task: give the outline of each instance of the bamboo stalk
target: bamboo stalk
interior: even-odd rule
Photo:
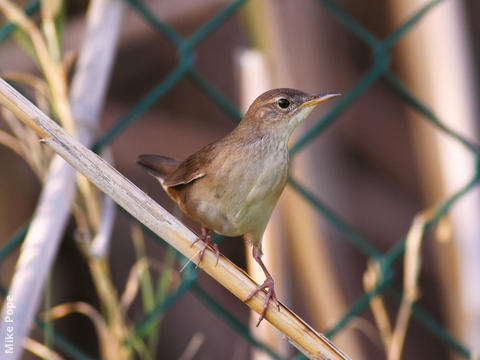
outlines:
[[[197,236],[116,170],[101,158],[86,148],[77,140],[60,127],[4,81],[0,79],[0,102],[23,119],[36,124],[36,128],[40,129],[39,134],[45,134],[43,141],[105,193],[132,215],[187,257],[197,261],[197,255],[201,248],[201,244],[195,243]],[[296,347],[312,359],[347,359],[349,358],[324,336],[313,329],[285,306],[280,305],[280,310],[270,304],[266,314],[266,319],[287,336]],[[209,248],[204,257],[200,267],[242,301],[254,290],[257,284],[225,257],[221,255],[217,265],[215,253]],[[266,294],[262,292],[256,294],[247,304],[258,313],[262,312]]]
[[[263,261],[275,280],[275,288],[277,296],[285,302],[289,304],[288,277],[288,258],[286,254],[286,241],[282,227],[281,207],[277,206],[274,211],[267,226],[262,240],[263,256]],[[271,88],[270,74],[265,57],[260,50],[238,50],[235,59],[237,69],[241,107],[241,111],[245,113],[250,105],[258,95]],[[251,311],[250,320],[250,330],[255,337],[261,340],[280,355],[287,356],[288,352],[287,344],[281,339],[281,334],[270,326],[260,325],[257,328],[258,316]],[[250,276],[256,281],[261,282],[265,276],[263,272],[251,255],[251,248],[246,248],[247,269]],[[260,349],[252,348],[252,360],[270,359],[269,355]]]
[[[430,14],[398,44],[399,58],[408,88],[433,110],[443,123],[478,143],[478,119],[480,112],[478,105],[479,90],[475,82],[477,69],[473,63],[472,48],[466,18],[465,7],[462,1],[454,0],[444,2]],[[480,243],[478,239],[480,232],[478,217],[480,210],[480,189],[476,188],[469,192],[468,196],[456,205],[442,221],[443,229],[448,229],[447,236],[440,236],[440,231],[435,234],[440,241],[434,242],[435,272],[441,293],[441,301],[449,330],[471,348],[480,351],[480,325],[479,318],[480,288],[474,285],[480,276]],[[415,111],[409,109],[408,114],[412,124],[411,129],[423,184],[423,192],[427,203],[437,202],[467,182],[476,167],[477,159],[441,131],[436,131]],[[423,0],[389,1],[393,18],[397,23],[425,4]],[[458,358],[452,353],[450,358]]]

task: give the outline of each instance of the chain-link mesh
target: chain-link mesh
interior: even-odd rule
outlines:
[[[317,0],[319,6],[323,6],[347,28],[370,48],[374,56],[373,66],[352,88],[348,90],[326,115],[321,118],[291,147],[291,153],[294,159],[295,154],[323,132],[344,111],[377,80],[381,78],[387,82],[402,100],[440,130],[461,144],[479,160],[479,149],[441,122],[430,109],[418,100],[389,69],[389,51],[407,31],[417,24],[436,5],[443,0],[430,1],[384,39],[380,40],[374,36],[333,1],[329,0]],[[159,99],[170,91],[180,79],[187,77],[206,94],[223,110],[236,121],[241,120],[241,114],[195,67],[195,48],[201,40],[208,36],[244,5],[246,0],[235,0],[220,11],[201,26],[189,37],[182,37],[174,29],[158,19],[146,6],[143,2],[135,0],[126,0],[130,6],[150,25],[159,32],[176,47],[179,57],[176,67],[157,85],[95,142],[94,148],[96,152],[109,143],[125,130]],[[337,214],[330,209],[291,176],[289,183],[304,199],[342,234],[344,239],[366,256],[375,260],[381,267],[381,279],[372,290],[353,302],[342,318],[326,332],[326,336],[332,336],[347,325],[352,318],[369,306],[370,299],[377,294],[387,293],[399,301],[403,293],[392,284],[393,272],[392,265],[404,253],[406,236],[402,237],[389,252],[381,253],[368,240],[358,233]],[[214,313],[252,345],[262,349],[274,359],[283,358],[252,335],[249,328],[225,309],[198,284],[195,270],[188,268],[182,274],[182,280],[178,288],[157,305],[136,324],[135,335],[139,335],[159,316],[188,291],[192,292],[198,298]],[[415,304],[412,309],[412,315],[423,324],[437,337],[457,353],[466,358],[472,357],[472,351],[451,335],[442,325]],[[444,201],[438,208],[426,227],[430,227],[446,214],[454,203],[478,182],[480,175],[480,161],[477,160],[477,167],[474,176],[466,185]],[[20,245],[28,229],[28,223],[19,229],[0,249],[0,265],[11,252]],[[55,331],[54,336],[56,346],[75,359],[93,359]],[[0,28],[0,41],[4,40],[15,28],[11,23]],[[25,9],[26,14],[32,14],[38,9],[40,1],[36,0]],[[46,324],[37,317],[36,321],[39,328],[43,328]],[[164,244],[155,234],[143,227],[154,238]],[[0,291],[5,294],[7,290],[0,284]],[[305,358],[301,353],[295,359]]]

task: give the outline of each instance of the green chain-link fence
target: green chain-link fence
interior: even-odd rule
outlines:
[[[347,28],[370,48],[375,60],[371,68],[334,106],[331,111],[317,121],[313,127],[292,146],[291,153],[294,159],[295,154],[321,133],[364,92],[376,81],[381,78],[386,81],[407,104],[443,132],[463,145],[480,160],[480,153],[478,148],[467,140],[444,125],[431,110],[414,97],[389,68],[389,51],[407,31],[417,24],[434,7],[443,0],[431,1],[412,16],[383,40],[379,40],[331,0],[317,0],[319,6],[323,6]],[[174,29],[158,19],[141,1],[127,0],[128,4],[150,25],[158,31],[174,45],[178,52],[178,64],[168,76],[144,96],[133,109],[126,114],[113,126],[95,142],[94,149],[98,151],[113,140],[135,121],[140,120],[140,115],[159,99],[171,90],[180,79],[187,77],[204,92],[222,109],[237,122],[242,118],[240,112],[195,69],[195,47],[241,8],[248,1],[244,0],[235,0],[220,11],[199,28],[188,38],[181,37]],[[343,238],[364,255],[377,261],[380,265],[382,278],[374,289],[352,303],[349,309],[339,321],[326,332],[326,336],[332,336],[347,325],[352,318],[369,306],[370,299],[377,294],[387,293],[399,301],[403,293],[392,284],[394,271],[391,265],[402,256],[405,248],[405,236],[389,251],[383,254],[374,248],[369,241],[347,224],[341,217],[326,206],[293,178],[288,182],[303,198],[343,234]],[[188,268],[183,273],[181,282],[177,289],[158,304],[136,324],[136,334],[140,333],[189,290],[200,299],[209,309],[254,346],[263,349],[274,359],[281,359],[281,357],[252,335],[249,328],[225,309],[198,284],[195,270]],[[412,309],[412,315],[442,341],[458,354],[466,358],[472,357],[472,352],[452,335],[438,322],[415,304]],[[477,161],[477,166],[474,176],[464,187],[447,199],[438,207],[427,228],[432,226],[449,211],[450,207],[464,194],[474,187],[480,178],[480,161]],[[74,359],[92,359],[60,334],[54,332],[55,345]],[[20,245],[29,226],[24,224],[0,250],[0,264],[14,249]],[[15,28],[11,23],[0,28],[0,41],[4,40]],[[38,9],[40,1],[36,0],[24,10],[30,15]],[[41,329],[46,325],[37,317],[37,324]],[[305,358],[302,354],[298,354],[295,359]],[[6,294],[6,289],[0,285],[0,290]],[[155,235],[151,235],[163,244]]]

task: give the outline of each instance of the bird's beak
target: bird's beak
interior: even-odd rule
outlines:
[[[299,107],[305,107],[314,106],[327,100],[336,97],[341,96],[341,94],[337,93],[326,93],[322,94],[312,95],[313,99],[312,99],[301,104]]]

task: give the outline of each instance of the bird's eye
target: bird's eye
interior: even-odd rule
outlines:
[[[285,109],[289,107],[290,105],[290,101],[284,98],[282,98],[278,100],[278,103],[277,103],[280,108]]]

